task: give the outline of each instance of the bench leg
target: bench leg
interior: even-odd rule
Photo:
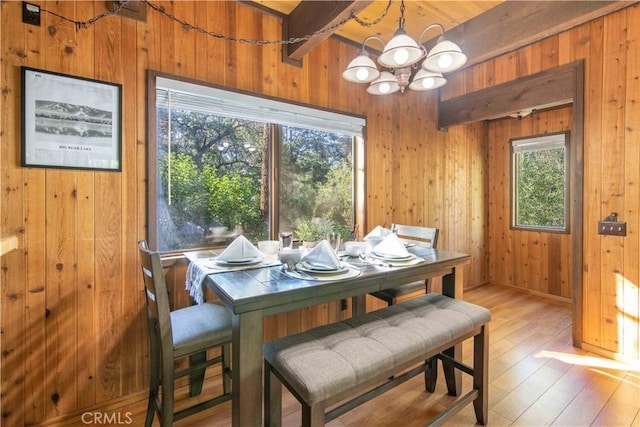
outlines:
[[[264,392],[264,427],[280,427],[282,422],[282,384],[273,372],[271,365],[265,360]]]
[[[459,396],[461,392],[461,383],[462,385],[461,371],[455,369],[454,365],[446,359],[443,359],[443,368],[449,396]],[[458,361],[462,360],[462,344],[456,344],[455,346],[443,351],[443,353]]]
[[[433,393],[435,390],[437,379],[438,360],[435,356],[426,361],[427,367],[424,373],[425,383],[425,390],[428,392]]]
[[[482,425],[486,425],[488,418],[488,352],[489,336],[488,325],[483,325],[480,333],[474,337],[474,363],[473,388],[479,391],[478,397],[473,402],[477,422]]]
[[[305,403],[302,403],[302,427],[320,427],[325,425],[324,420],[325,413],[324,412],[324,405],[318,405],[310,406]]]

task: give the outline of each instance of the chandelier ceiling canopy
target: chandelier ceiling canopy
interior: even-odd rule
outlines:
[[[403,93],[407,87],[419,91],[439,88],[447,82],[443,74],[459,69],[466,63],[467,57],[456,44],[446,39],[444,35],[444,28],[441,24],[435,23],[428,26],[422,31],[418,42],[411,38],[404,29],[404,12],[405,8],[403,0],[400,7],[399,27],[392,39],[385,45],[383,39],[377,36],[369,36],[363,42],[361,51],[348,65],[342,75],[345,80],[356,83],[370,83],[367,92],[374,95],[382,95],[391,94],[399,91]],[[364,46],[371,40],[378,40],[383,46],[383,50],[377,60],[383,69],[379,70],[376,64],[370,57]],[[433,28],[439,29],[441,34],[435,46],[428,53],[424,47],[422,39],[426,32]]]

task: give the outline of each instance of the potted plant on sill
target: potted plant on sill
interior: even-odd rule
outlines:
[[[309,219],[303,219],[299,224],[296,230],[296,233],[299,240],[302,241],[302,247],[308,249],[314,247],[318,242],[324,238],[323,231],[319,220]]]
[[[322,217],[324,218],[320,218],[306,219],[301,221],[296,231],[298,237],[302,242],[304,248],[309,249],[313,247],[321,240],[326,239],[334,246],[340,241],[338,237],[344,239],[342,236],[344,227],[331,219]]]

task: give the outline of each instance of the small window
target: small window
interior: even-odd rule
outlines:
[[[529,229],[560,232],[568,232],[568,202],[569,198],[568,163],[568,153],[567,146],[569,138],[568,132],[511,140],[512,165],[511,196],[512,228]]]

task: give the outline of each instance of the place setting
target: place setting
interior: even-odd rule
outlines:
[[[415,255],[408,250],[406,244],[394,233],[390,233],[378,243],[365,255],[361,256],[365,263],[389,266],[405,266],[414,265],[424,261],[424,259]]]
[[[276,255],[280,246],[274,246],[274,241],[269,241],[259,242],[261,249],[252,244],[246,237],[240,235],[230,243],[227,248],[218,255],[210,251],[210,256],[198,258],[187,256],[190,260],[186,275],[186,288],[194,300],[199,303],[203,301],[202,286],[205,277],[209,274],[232,271],[267,267],[281,264]]]
[[[345,262],[342,262],[330,244],[327,240],[323,240],[314,247],[305,253],[299,250],[285,250],[280,252],[280,259],[283,264],[283,272],[290,277],[304,280],[327,281],[343,279],[359,276],[361,271]]]

